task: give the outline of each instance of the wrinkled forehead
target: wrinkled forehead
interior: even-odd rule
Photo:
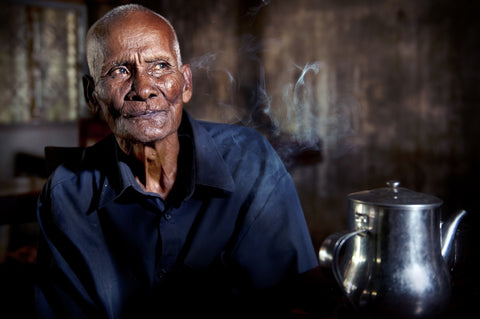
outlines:
[[[120,18],[117,18],[110,23],[104,41],[105,46],[110,48],[118,46],[129,48],[133,46],[148,46],[154,44],[165,47],[166,50],[171,50],[174,55],[174,33],[169,24],[165,22],[162,18],[152,13],[146,12],[136,12]]]
[[[170,24],[161,17],[152,12],[132,12],[126,15],[117,16],[94,27],[93,33],[87,44],[87,54],[89,57],[89,66],[91,72],[97,73],[105,61],[113,54],[118,55],[123,51],[134,49],[141,50],[145,53],[151,54],[155,51],[161,50],[163,55],[170,55],[179,62],[179,53],[175,48],[175,34]]]

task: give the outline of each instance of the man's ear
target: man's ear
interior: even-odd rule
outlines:
[[[89,75],[85,74],[82,78],[84,93],[85,100],[90,110],[93,114],[97,114],[99,111],[100,107],[96,98],[94,95],[95,88],[95,84],[93,78]]]
[[[184,79],[184,85],[182,95],[183,103],[185,103],[189,102],[192,96],[193,92],[192,72],[189,64],[183,64],[181,67],[181,71],[183,75]]]

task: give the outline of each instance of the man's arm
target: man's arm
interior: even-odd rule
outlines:
[[[40,318],[92,318],[99,317],[98,310],[79,277],[78,271],[82,269],[83,263],[78,251],[75,246],[71,241],[57,226],[53,217],[55,214],[54,209],[51,204],[50,191],[50,184],[48,181],[38,202],[37,209],[37,216],[41,232],[37,260],[37,270],[35,288],[35,296],[37,316]]]
[[[269,178],[265,180],[265,185],[261,184],[250,206],[253,210],[260,208],[259,212],[255,212],[255,217],[250,224],[246,223],[247,228],[239,238],[236,246],[233,251],[233,259],[239,263],[239,267],[249,274],[245,277],[251,279],[251,283],[259,293],[251,299],[256,299],[262,311],[279,316],[288,316],[291,309],[296,307],[296,298],[303,289],[302,273],[315,269],[318,265],[318,261],[298,197],[292,180],[288,173],[284,172],[272,187],[272,182]],[[262,189],[272,189],[267,195]]]

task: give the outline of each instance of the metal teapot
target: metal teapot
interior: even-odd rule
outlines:
[[[416,192],[400,187],[398,181],[388,181],[387,187],[349,194],[348,223],[349,231],[334,234],[325,239],[319,251],[320,266],[331,267],[336,280],[354,309],[371,317],[386,318],[430,318],[439,315],[448,304],[451,293],[451,282],[449,268],[452,243],[458,224],[466,212],[461,211],[452,216],[447,223],[441,223],[440,208],[442,201],[436,197]]]

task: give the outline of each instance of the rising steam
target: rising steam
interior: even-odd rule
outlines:
[[[315,114],[317,106],[315,102],[315,91],[314,93],[315,86],[307,82],[306,76],[309,72],[313,73],[314,77],[317,76],[322,66],[322,62],[316,62],[312,63],[308,63],[303,67],[296,65],[295,67],[302,71],[298,79],[294,84],[286,84],[283,90],[283,100],[287,107],[287,120],[294,123],[295,139],[301,143],[309,145],[316,144],[319,138],[316,123],[318,119],[318,114]]]
[[[218,85],[218,72],[223,73],[222,79],[226,78],[228,83],[220,83],[227,86],[230,98],[229,103],[217,102],[224,108],[229,106],[234,114],[239,108],[245,110],[236,120],[239,124],[257,129],[266,135],[276,148],[282,158],[286,160],[304,152],[328,153],[329,158],[337,158],[346,154],[359,145],[355,138],[355,132],[353,128],[353,121],[359,104],[352,97],[338,97],[330,92],[331,86],[327,68],[324,62],[320,61],[309,62],[304,65],[292,64],[297,76],[295,81],[281,85],[276,84],[278,93],[267,91],[267,78],[261,52],[266,48],[266,40],[258,41],[254,36],[246,34],[239,39],[240,47],[236,53],[241,65],[237,70],[230,70],[220,64],[219,53],[208,53],[191,60],[191,66],[194,73],[201,72],[207,81],[212,81],[213,85]],[[259,5],[249,9],[247,15],[255,17],[261,9],[268,5],[271,1],[262,1]],[[246,77],[242,72],[245,65],[249,65]],[[281,95],[279,99],[272,98]],[[273,100],[278,105],[272,104]]]

